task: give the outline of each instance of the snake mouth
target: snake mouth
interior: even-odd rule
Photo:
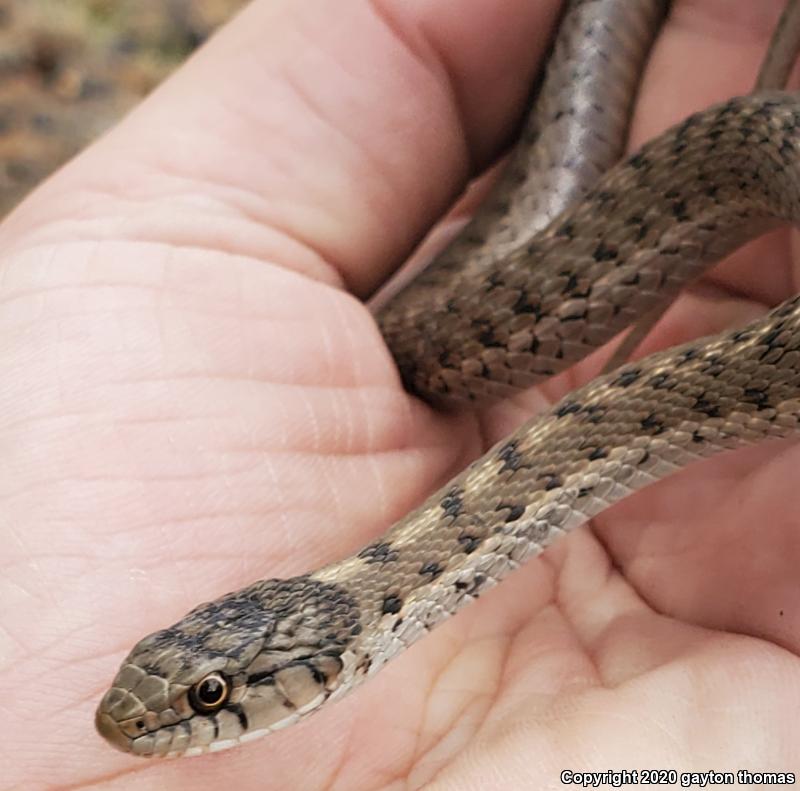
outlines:
[[[322,656],[295,660],[280,668],[265,673],[255,672],[245,679],[229,680],[230,692],[216,709],[205,701],[194,700],[191,691],[211,678],[222,677],[218,671],[204,676],[192,686],[172,684],[173,695],[166,693],[166,682],[131,666],[124,667],[117,679],[118,684],[111,687],[102,698],[95,714],[95,728],[107,742],[120,751],[141,757],[187,757],[224,750],[292,725],[322,705],[340,689],[338,676],[343,664],[338,657]],[[133,690],[122,686],[132,676],[136,682]]]
[[[189,736],[192,732],[191,725],[187,723],[163,728],[153,732],[143,731],[141,736],[132,736],[128,734],[142,729],[141,720],[135,717],[120,722],[105,710],[102,702],[95,715],[95,725],[98,732],[107,742],[120,751],[140,757],[173,758],[182,756],[191,757],[211,752],[222,751],[259,738],[268,733],[288,727],[318,707],[328,697],[322,694],[305,709],[288,712],[281,719],[277,719],[268,726],[238,733],[238,734],[204,743],[192,744]]]

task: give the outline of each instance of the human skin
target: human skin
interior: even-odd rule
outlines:
[[[386,278],[475,174],[501,153],[517,120],[558,3],[543,0],[256,1],[131,116],[32,195],[0,228],[0,459],[0,546],[0,789],[241,789],[511,789],[560,787],[560,771],[636,768],[800,771],[795,724],[800,701],[800,613],[797,446],[785,441],[706,461],[630,498],[559,543],[409,650],[353,695],[300,724],[232,751],[179,761],[144,761],[112,750],[93,730],[93,710],[128,649],[143,635],[175,621],[194,605],[259,578],[297,574],[346,555],[372,539],[519,422],[597,372],[602,353],[529,394],[477,414],[439,414],[406,394],[363,300]],[[632,136],[639,143],[696,109],[749,89],[782,1],[678,0],[647,69]],[[787,231],[749,245],[681,297],[644,345],[648,351],[744,321],[799,290]]]

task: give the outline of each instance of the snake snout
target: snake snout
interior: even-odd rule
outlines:
[[[142,706],[131,694],[118,688],[112,688],[105,694],[98,707],[95,716],[95,726],[100,735],[114,747],[124,752],[131,752],[132,736],[126,732],[132,729],[138,730],[142,733],[146,732],[144,721],[138,718],[137,708]]]

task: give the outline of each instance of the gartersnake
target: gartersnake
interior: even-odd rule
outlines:
[[[139,755],[192,754],[229,747],[292,723],[345,693],[449,615],[564,533],[633,491],[702,456],[797,430],[800,414],[800,299],[794,298],[748,326],[636,361],[581,388],[489,451],[380,538],[349,558],[294,579],[263,581],[199,607],[176,624],[142,640],[128,656],[96,713],[98,729],[115,746]],[[604,175],[597,175],[620,155],[638,74],[667,5],[661,0],[574,0],[564,17],[549,71],[518,153],[480,218],[425,273],[384,307],[377,318],[409,388],[432,400],[497,398],[567,367],[674,294],[681,285],[736,246],[780,222],[795,222],[800,216],[800,100],[791,94],[770,91],[732,100],[686,119]],[[542,182],[559,186],[538,203]],[[768,85],[782,69],[777,66],[761,80]],[[782,32],[797,28],[788,14]],[[781,52],[786,39],[778,36],[774,52]]]

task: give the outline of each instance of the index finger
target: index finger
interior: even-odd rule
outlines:
[[[196,246],[218,246],[349,286],[357,294],[369,293],[408,252],[474,173],[495,156],[513,130],[559,5],[555,0],[476,0],[466,5],[455,0],[416,3],[378,2],[338,3],[328,0],[302,3],[256,1],[121,125],[55,177],[7,223],[6,230],[19,238],[64,219],[91,218],[99,230],[132,213],[131,201],[137,201],[134,233],[160,238],[186,234],[186,229],[160,227],[164,208],[186,207],[191,212],[190,237]]]

